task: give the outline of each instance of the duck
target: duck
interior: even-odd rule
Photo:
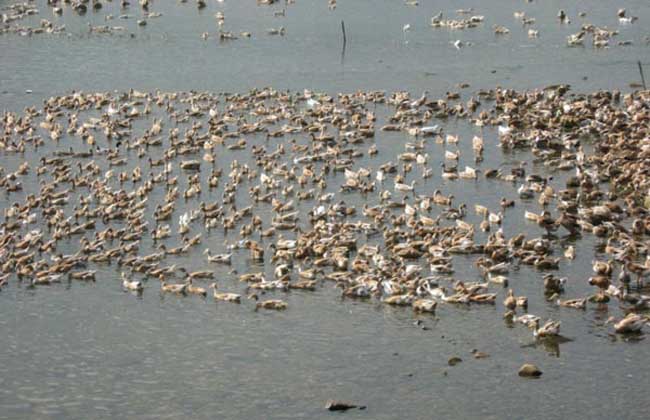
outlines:
[[[437,304],[436,300],[428,299],[423,299],[419,298],[421,299],[416,299],[411,302],[414,311],[417,312],[435,313],[435,311]]]
[[[165,244],[159,244],[158,249],[168,255],[178,255],[187,252],[190,248],[186,246],[181,246],[173,248],[167,248]]]
[[[289,275],[293,268],[291,264],[280,264],[275,267],[274,272],[274,277],[277,279],[281,279],[288,275]]]
[[[536,338],[541,338],[556,337],[560,335],[560,330],[561,322],[559,321],[548,320],[544,325],[540,327],[540,320],[538,317],[533,323],[533,336]]]
[[[500,201],[500,205],[501,207],[504,211],[508,208],[514,207],[515,205],[515,201],[513,200],[509,200],[504,197],[502,197]]]
[[[198,286],[194,286],[193,283],[192,278],[188,278],[187,283],[187,288],[186,290],[188,294],[192,294],[202,296],[207,296],[207,292],[206,289]]]
[[[232,254],[233,253],[212,255],[210,249],[206,248],[203,255],[207,255],[207,258],[208,262],[215,263],[230,265],[232,260]]]
[[[488,282],[496,284],[501,285],[504,287],[507,287],[509,282],[507,277],[503,275],[496,275],[488,272],[487,274],[487,278]]]
[[[587,299],[585,298],[580,298],[564,300],[560,300],[559,297],[556,301],[556,302],[559,306],[571,308],[584,310],[586,307]]]
[[[608,276],[604,275],[598,275],[591,277],[588,279],[588,283],[593,286],[595,286],[604,291],[608,289],[611,283],[610,279]]]
[[[275,310],[284,310],[288,308],[288,304],[285,302],[281,300],[277,299],[273,299],[269,300],[265,300],[261,302],[256,303],[255,311],[256,310],[260,309]]]
[[[0,290],[7,285],[8,285],[8,280],[11,274],[12,273],[8,273],[0,275]]]
[[[481,294],[470,294],[469,297],[470,302],[479,303],[483,303],[494,304],[498,295],[495,293],[483,293]]]
[[[458,161],[460,156],[460,151],[453,152],[449,150],[446,150],[445,153],[445,159],[449,160],[453,160]]]
[[[216,300],[234,303],[241,303],[241,295],[233,293],[223,293],[217,291],[218,287],[216,281],[210,284],[209,288],[213,289],[213,298]]]
[[[642,282],[643,277],[647,277],[650,273],[650,256],[647,256],[644,265],[632,262],[629,257],[625,263],[626,269],[629,272],[637,275],[637,287],[641,288],[643,283]]]
[[[396,306],[407,306],[411,305],[414,300],[414,296],[409,293],[407,294],[398,294],[387,296],[382,297],[381,301],[386,304]]]
[[[501,225],[501,224],[503,220],[503,213],[501,212],[497,213],[490,213],[488,217],[488,221],[493,224]]]
[[[31,287],[43,285],[51,285],[57,283],[61,283],[62,274],[52,275],[54,274],[49,274],[42,276],[38,276],[31,279],[30,284]]]
[[[467,166],[466,165],[464,170],[460,172],[458,172],[458,177],[461,179],[472,180],[476,180],[478,177],[478,173],[481,173],[480,169],[475,169],[471,167]]]
[[[248,240],[244,246],[250,250],[250,256],[252,260],[259,261],[263,261],[264,259],[264,248],[260,246],[257,242]]]
[[[183,267],[179,268],[179,270],[189,279],[213,279],[214,277],[214,272],[209,270],[205,270],[199,271],[189,272]]]
[[[314,280],[317,276],[319,274],[323,274],[323,270],[318,270],[313,268],[304,270],[300,267],[299,266],[298,275],[298,276],[304,279],[310,280]]]
[[[440,190],[435,190],[432,197],[433,203],[437,205],[450,207],[454,198],[454,196],[453,195],[445,196],[442,194]]]
[[[188,283],[182,284],[168,284],[163,280],[161,280],[160,283],[161,287],[161,291],[166,293],[181,294],[185,295],[187,292]]]
[[[559,258],[554,258],[547,256],[538,257],[534,260],[533,265],[537,268],[542,270],[555,269],[559,269]]]
[[[357,298],[367,298],[371,297],[371,289],[368,285],[364,283],[360,283],[353,286],[347,287],[345,285],[341,295],[342,297]]]
[[[629,290],[630,285],[631,281],[631,277],[627,269],[626,264],[623,264],[620,272],[618,276],[618,280],[621,285],[626,289]]]
[[[566,283],[566,278],[558,278],[552,274],[548,274],[543,277],[544,283],[544,290],[546,294],[561,293],[564,291],[564,286]]]
[[[517,301],[514,295],[513,289],[509,289],[503,303],[504,307],[509,310],[515,310],[517,306]]]
[[[644,316],[639,315],[635,313],[630,313],[622,319],[614,324],[615,333],[624,334],[637,333],[641,332],[643,326],[648,323],[648,318]],[[611,317],[608,321],[609,322],[615,321]]]
[[[201,162],[198,160],[189,160],[187,161],[181,161],[180,166],[181,169],[191,171],[196,171],[200,170]]]
[[[404,192],[402,193],[414,192],[414,187],[416,183],[415,179],[409,184],[407,184],[399,182],[395,182],[394,187],[395,191]]]
[[[528,308],[528,298],[525,296],[520,296],[516,297],[516,306],[519,307],[526,309]]]
[[[489,284],[487,283],[466,283],[462,281],[458,281],[454,286],[454,290],[458,293],[461,293],[471,295],[475,295],[488,290]]]
[[[485,274],[505,274],[509,272],[510,268],[510,263],[507,262],[493,263],[489,260],[485,258],[481,258],[475,262],[479,269]]]
[[[558,226],[557,221],[553,219],[548,211],[544,210],[536,221],[538,226],[546,230],[549,235],[553,231],[557,230]]]
[[[83,280],[95,280],[96,272],[96,270],[85,270],[87,271],[76,272],[72,272],[68,273],[68,277],[72,279]]]
[[[317,282],[316,280],[301,280],[291,283],[289,283],[288,288],[290,289],[303,290],[307,290],[312,291],[316,290]]]
[[[534,196],[535,192],[531,187],[524,184],[522,184],[517,190],[517,192],[519,196],[519,198],[524,199],[532,199]]]
[[[575,248],[571,245],[567,247],[564,252],[564,257],[569,260],[571,260],[575,259],[576,255]]]
[[[449,296],[447,296],[443,294],[441,298],[442,301],[446,303],[457,304],[469,304],[471,300],[470,299],[470,295],[462,293],[457,293],[457,294]]]
[[[612,272],[612,266],[611,261],[606,262],[602,261],[594,260],[592,263],[592,268],[594,273],[599,276],[611,276]]]
[[[524,314],[520,316],[514,316],[514,311],[510,311],[509,317],[511,317],[513,322],[520,323],[531,329],[536,327],[536,325],[539,325],[540,317],[532,314]]]

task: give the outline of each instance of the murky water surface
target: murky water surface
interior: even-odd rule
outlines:
[[[624,341],[603,324],[610,315],[621,316],[616,304],[599,307],[591,304],[586,311],[561,310],[541,300],[541,273],[524,266],[510,274],[511,285],[530,298],[530,313],[562,320],[562,332],[571,340],[558,346],[537,344],[527,328],[507,328],[502,321],[501,290],[497,305],[462,307],[441,305],[435,317],[421,317],[428,331],[414,325],[411,309],[390,308],[376,301],[362,302],[339,299],[340,290],[328,284],[314,292],[277,294],[290,304],[287,312],[254,312],[250,303],[230,305],[193,297],[161,296],[154,283],[139,298],[120,290],[119,266],[100,265],[95,283],[72,282],[48,288],[26,289],[14,281],[0,292],[0,418],[63,419],[102,418],[325,418],[333,416],[322,408],[327,398],[345,398],[368,406],[366,410],[345,413],[346,418],[595,418],[642,417],[650,408],[646,393],[648,342]],[[105,2],[103,10],[80,17],[66,8],[62,17],[53,16],[43,0],[37,2],[42,15],[21,22],[36,26],[41,17],[66,26],[64,35],[0,35],[0,109],[16,111],[70,90],[202,90],[234,92],[265,86],[300,91],[305,88],[332,93],[362,89],[407,90],[417,96],[426,89],[432,97],[456,89],[461,81],[472,85],[460,91],[467,99],[472,91],[499,85],[523,89],[567,82],[576,92],[603,89],[629,90],[628,83],[640,81],[636,60],[650,64],[646,38],[650,12],[645,1],[610,2],[556,1],[420,1],[416,8],[397,0],[339,1],[336,10],[329,12],[326,1],[297,0],[281,18],[273,15],[285,5],[258,6],[254,0],[209,2],[200,12],[194,2],[156,1],[151,9],[163,15],[138,28],[141,9],[132,5],[129,19],[119,19],[119,1]],[[501,196],[516,197],[514,186],[482,179],[480,183],[442,181],[437,174],[417,187],[427,191],[440,188],[463,202],[497,208]],[[561,274],[569,277],[567,297],[591,293],[587,280],[597,241],[588,235],[577,244],[578,259],[561,263]],[[609,49],[566,48],[566,35],[577,32],[584,21],[621,31]],[[450,17],[460,6],[486,18],[478,28],[455,31],[430,28],[428,19],[441,10]],[[363,157],[358,165],[373,167],[396,158],[406,140],[402,134],[377,133],[378,158]],[[204,245],[185,258],[168,258],[192,269],[207,268],[202,248],[221,249],[224,239],[235,240],[238,232],[214,232],[204,237]],[[485,168],[532,158],[525,152],[506,154],[495,146],[495,133],[486,130]],[[252,38],[226,42],[200,39],[201,32],[216,33],[214,14],[220,10],[226,15],[224,30],[252,32]],[[537,203],[521,203],[505,217],[506,236],[523,230],[538,236],[540,232],[521,217],[526,209],[537,210]],[[444,129],[461,136],[461,155],[472,156],[470,140],[477,128],[450,119]],[[540,380],[521,380],[515,373],[523,362],[535,362],[545,372]],[[540,38],[532,39],[512,14],[518,9],[535,18]],[[472,258],[455,257],[457,278],[478,279]],[[87,24],[124,26],[126,31],[113,34],[88,34]],[[222,283],[235,292],[244,290],[226,268],[215,268]],[[430,167],[438,168],[445,147],[429,142]],[[640,20],[630,25],[619,25],[615,8],[624,7]],[[236,253],[233,267],[242,273],[251,270],[246,252]],[[216,165],[226,167],[233,157],[246,163],[247,151],[221,155]],[[17,155],[0,155],[0,166],[16,170]],[[60,242],[61,253],[77,250],[77,238]],[[341,54],[341,20],[345,21],[348,40],[344,58]],[[562,26],[555,17],[561,6],[573,20]],[[491,28],[495,23],[509,27],[510,35],[496,36]],[[266,35],[267,28],[285,26],[284,37]],[[202,193],[207,203],[221,197],[221,189]],[[43,151],[20,156],[35,166]],[[24,190],[37,189],[36,174],[30,174]],[[196,207],[196,202],[180,203],[175,215]],[[0,196],[2,208],[24,195]],[[474,360],[472,348],[491,354],[488,359]],[[465,360],[453,368],[446,364],[452,354]],[[458,50],[450,44],[458,39],[474,44]],[[365,202],[355,193],[344,199],[359,206]],[[343,177],[339,174],[328,183],[335,192]],[[530,163],[530,172],[546,173],[543,167]],[[632,46],[617,46],[616,40],[634,40]],[[142,248],[151,249],[151,239],[144,239]],[[143,164],[133,159],[127,168]]]

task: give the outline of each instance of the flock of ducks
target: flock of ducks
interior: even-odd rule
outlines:
[[[55,20],[67,11],[81,16],[86,15],[89,11],[94,12],[104,10],[105,6],[113,7],[114,2],[120,13],[117,18],[121,20],[130,20],[136,16],[129,13],[132,9],[139,9],[140,13],[135,20],[135,24],[140,27],[146,27],[149,20],[161,17],[162,13],[153,11],[154,0],[122,0],[113,2],[113,0],[47,0],[45,4],[49,7]],[[0,34],[13,33],[28,36],[45,33],[50,34],[58,34],[65,33],[66,25],[56,25],[51,21],[44,18],[40,20],[38,26],[33,27],[20,25],[19,22],[31,16],[40,15],[35,0],[13,3],[2,8]],[[218,31],[215,35],[205,31],[200,37],[204,39],[215,37],[222,41],[233,40],[239,37],[248,38],[252,36],[251,32],[241,31],[239,35],[224,29],[225,16],[223,11],[218,11],[214,16]],[[90,33],[101,34],[113,34],[126,31],[128,27],[117,25],[93,25],[88,22],[88,29]],[[286,30],[283,26],[276,28],[269,28],[266,32],[270,35],[284,35]],[[204,0],[193,0],[198,10],[202,11],[209,4]],[[272,5],[280,2],[276,0],[257,0],[258,5]],[[286,8],[273,11],[273,17],[284,17]],[[109,12],[103,17],[107,21],[113,21],[117,17]],[[293,4],[296,0],[285,0],[286,7]],[[330,10],[335,8],[337,2],[330,0]],[[178,3],[192,3],[187,0],[179,0]],[[217,0],[218,4],[225,0]]]
[[[536,287],[548,302],[560,308],[583,310],[589,305],[607,305],[612,300],[623,308],[624,318],[610,320],[616,333],[640,333],[647,323],[650,296],[643,294],[650,267],[647,236],[650,232],[650,91],[570,94],[568,86],[561,85],[521,92],[504,89],[480,91],[464,103],[455,92],[434,100],[426,92],[414,99],[406,92],[343,92],[334,97],[309,91],[294,93],[259,88],[243,94],[176,92],[73,93],[46,99],[42,108],[29,107],[21,114],[5,111],[0,120],[0,153],[5,157],[39,156],[12,168],[0,167],[0,186],[6,197],[0,234],[0,290],[15,284],[35,288],[68,281],[113,281],[98,277],[98,268],[117,267],[123,290],[138,294],[152,288],[166,294],[207,296],[210,288],[214,300],[226,303],[254,302],[254,309],[286,310],[285,300],[259,298],[288,292],[307,293],[326,287],[339,288],[341,298],[375,300],[387,305],[411,307],[416,313],[435,313],[439,305],[495,305],[502,289],[505,322],[526,325],[537,340],[560,336],[560,320],[545,320],[528,312],[529,301],[507,277],[510,271],[526,264],[541,272]],[[519,199],[502,198],[497,209],[476,202],[469,206],[441,190],[448,182],[496,182]],[[593,276],[565,279],[552,273],[577,254],[572,243],[585,235],[597,238],[603,258],[592,261]],[[544,176],[528,172],[525,164],[477,169],[488,143],[503,150],[529,149],[536,161],[558,176]],[[451,118],[465,119],[477,127],[469,156],[457,146],[464,140],[433,123]],[[502,225],[522,203],[539,211],[526,210],[524,216],[540,234],[529,238],[524,232],[507,236]],[[387,135],[404,135],[404,152],[381,160],[377,145]],[[474,258],[478,281],[455,278],[454,257]],[[582,281],[594,290],[589,296],[564,297],[567,284]],[[439,171],[432,167],[431,144],[445,146]],[[187,270],[188,255],[201,255],[205,263],[194,271]],[[219,246],[213,239],[218,230],[226,240]],[[243,285],[239,293],[228,291],[238,283]],[[481,223],[471,222],[471,208]],[[240,274],[232,264],[248,270]],[[360,199],[362,206],[347,204]]]
[[[580,31],[566,36],[568,47],[584,46],[586,37],[591,36],[592,40],[591,44],[593,48],[608,48],[613,44],[609,43],[619,34],[619,30],[612,30],[605,27],[599,27],[590,23],[586,22],[581,25]],[[442,28],[454,30],[460,30],[477,27],[485,20],[483,15],[473,15],[474,9],[456,9],[456,14],[460,16],[472,16],[468,18],[454,19],[443,19],[442,12],[431,18],[430,25],[435,28]],[[539,29],[534,28],[536,21],[534,17],[529,16],[523,11],[514,11],[513,16],[523,28],[527,28],[527,37],[534,40],[540,36]],[[637,21],[639,17],[628,16],[625,9],[619,9],[616,14],[619,25],[628,25]],[[561,9],[557,14],[557,19],[560,24],[568,26],[572,23],[565,11]],[[505,26],[496,24],[491,27],[495,35],[508,35],[511,31]],[[458,49],[472,44],[459,39],[451,43]],[[634,40],[617,41],[616,45],[625,46],[634,44]],[[586,18],[586,12],[579,12],[578,17],[582,19]],[[650,38],[646,37],[645,42],[650,42]]]
[[[39,34],[56,34],[65,33],[66,29],[64,24],[56,25],[56,18],[68,10],[79,15],[84,15],[90,11],[95,12],[119,7],[119,15],[107,13],[104,17],[107,22],[116,18],[124,21],[133,20],[138,27],[145,27],[149,20],[161,17],[161,13],[153,11],[155,4],[154,0],[114,0],[47,0],[46,4],[55,20],[41,19],[36,27],[20,25],[19,22],[31,16],[40,15],[34,0],[10,4],[2,9],[0,33],[15,33],[28,36]],[[608,48],[613,45],[613,40],[619,34],[618,30],[600,27],[585,21],[578,32],[569,34],[566,39],[569,47],[583,46],[590,36],[592,48]],[[457,18],[446,18],[442,11],[430,18],[430,27],[456,31],[479,27],[483,24],[485,17],[474,13],[474,8],[455,10]],[[250,38],[253,34],[249,31],[235,31],[227,29],[225,11],[219,10],[214,15],[217,32],[203,32],[200,37],[205,40],[212,38],[222,41]],[[534,39],[540,36],[539,29],[534,28],[537,19],[528,15],[523,11],[514,11],[513,17],[526,31],[528,38]],[[258,0],[257,4],[263,6],[273,6],[273,17],[282,18],[286,16],[286,11],[296,0],[283,0],[283,8],[277,8],[281,2],[277,0]],[[96,34],[108,34],[125,33],[129,27],[121,25],[93,25],[88,23],[88,32]],[[625,9],[619,9],[615,14],[619,25],[626,26],[636,22],[638,17],[629,15]],[[557,20],[563,26],[570,27],[571,19],[563,9],[557,12]],[[286,32],[285,25],[266,29],[266,34],[273,36],[284,36]],[[495,24],[491,28],[497,36],[510,34],[510,29],[503,25]],[[204,0],[179,0],[180,3],[195,3],[197,10],[202,11],[209,4]],[[472,45],[473,43],[459,39],[450,43],[458,49]],[[620,40],[615,45],[632,45],[634,40]],[[330,10],[336,9],[336,0],[329,0],[328,6]],[[401,28],[404,33],[411,31],[412,25],[408,23]],[[405,1],[405,6],[418,6],[418,1]],[[579,12],[577,17],[584,20],[587,16],[586,12]],[[131,9],[139,10],[139,16],[130,14]],[[650,38],[646,37],[645,41],[649,42]],[[225,0],[217,0],[218,4]]]

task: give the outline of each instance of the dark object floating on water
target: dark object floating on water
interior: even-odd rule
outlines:
[[[454,357],[449,358],[448,363],[450,366],[454,366],[462,362],[462,360],[461,358],[457,356],[452,356]]]
[[[476,349],[473,349],[471,353],[472,353],[475,359],[483,359],[488,358],[490,357],[488,353],[482,352]]]
[[[325,406],[326,409],[330,411],[344,411],[355,408],[362,410],[366,408],[366,406],[359,406],[353,403],[344,401],[334,400],[328,400]]]
[[[532,377],[536,378],[542,375],[542,372],[536,365],[532,364],[525,364],[518,370],[518,375],[522,377]]]

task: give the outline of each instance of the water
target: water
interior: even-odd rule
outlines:
[[[591,304],[585,312],[558,308],[541,300],[541,273],[524,266],[508,275],[517,293],[530,297],[530,313],[562,320],[562,332],[570,341],[554,347],[536,343],[526,328],[507,328],[502,321],[501,292],[496,306],[473,305],[470,309],[441,305],[435,317],[421,316],[428,331],[414,325],[411,309],[390,308],[375,301],[361,302],[339,299],[340,290],[328,284],[314,292],[274,293],[289,303],[289,310],[280,313],[254,312],[249,302],[238,306],[190,297],[161,296],[150,283],[141,298],[120,291],[118,266],[99,264],[96,283],[70,282],[48,288],[26,289],[14,281],[0,292],[0,418],[304,418],[331,417],[322,407],[328,398],[350,399],[368,407],[344,414],[350,418],[586,418],[639,417],[650,408],[643,389],[648,352],[646,341],[624,341],[603,324],[610,315],[621,316],[616,303],[601,307]],[[324,1],[300,1],[288,7],[284,19],[272,15],[284,6],[256,6],[255,1],[227,1],[197,12],[194,3],[155,2],[152,10],[164,13],[140,29],[135,23],[140,8],[131,7],[132,19],[120,20],[117,2],[105,3],[102,11],[80,18],[66,10],[62,18],[53,18],[42,0],[38,2],[42,15],[22,22],[33,25],[42,17],[67,25],[67,35],[0,36],[0,105],[14,112],[50,96],[75,90],[201,90],[237,92],[263,86],[300,91],[305,88],[334,93],[362,89],[429,91],[431,96],[458,89],[457,83],[468,82],[464,100],[475,90],[499,85],[522,89],[567,82],[574,90],[621,89],[638,80],[637,59],[648,65],[645,24],[650,17],[649,10],[641,0],[620,3],[640,21],[627,27],[617,24],[615,5],[557,1],[537,2],[420,2],[420,7],[409,7],[398,1],[341,1],[332,13]],[[421,184],[426,191],[439,188],[471,206],[475,201],[496,209],[501,196],[515,197],[515,188],[492,180],[442,182],[436,170],[444,152],[443,145],[427,145],[435,177]],[[621,30],[616,40],[634,39],[634,45],[600,50],[565,47],[566,35],[579,31],[577,11],[586,10],[588,22]],[[571,298],[593,292],[587,282],[597,241],[588,236],[579,242],[577,260],[561,263],[561,274],[569,277],[566,295]],[[429,18],[442,9],[449,18],[461,6],[486,16],[481,27],[457,32],[428,27]],[[403,151],[404,135],[377,132],[378,158],[362,157],[357,166],[378,166]],[[252,32],[252,38],[223,43],[199,38],[203,31],[216,32],[214,13],[224,10],[227,30]],[[494,146],[495,134],[486,129],[486,159],[481,169],[531,158],[528,153],[505,154]],[[523,230],[539,236],[538,229],[522,222],[524,209],[538,210],[536,203],[519,203],[507,216],[503,227],[508,236]],[[471,156],[469,140],[477,129],[451,119],[444,128],[461,136],[461,156]],[[520,10],[537,19],[540,39],[530,40],[511,12]],[[540,380],[521,380],[515,373],[523,362],[534,362],[545,372]],[[474,258],[455,257],[456,278],[475,279]],[[122,35],[87,34],[86,23],[127,26]],[[193,269],[208,268],[198,251],[187,257],[168,257]],[[243,291],[226,268],[213,266],[226,290]],[[221,231],[204,236],[203,246],[218,250],[225,238]],[[252,270],[244,252],[235,255],[234,267],[241,273]],[[15,155],[1,154],[0,166],[13,171],[20,162]],[[342,63],[340,21],[345,19],[348,41]],[[562,6],[574,23],[561,26],[554,17]],[[265,29],[284,25],[288,31],[284,37],[266,36]],[[76,251],[77,238],[60,242],[61,253]],[[494,36],[491,25],[503,24],[511,30],[510,36]],[[459,38],[475,45],[457,51],[449,43]],[[201,196],[208,203],[221,197],[221,188]],[[25,194],[1,195],[2,208]],[[473,360],[472,348],[490,353],[489,359]],[[333,192],[343,179],[341,174],[327,179]],[[39,182],[32,172],[24,182],[27,191]],[[173,219],[197,202],[180,203]],[[446,363],[455,354],[465,361],[452,368]],[[38,156],[28,152],[23,156],[36,168]],[[227,166],[230,155],[219,158],[218,166]],[[358,194],[344,197],[361,206]],[[245,162],[246,150],[231,155]],[[529,171],[544,173],[543,167],[531,165]],[[151,240],[144,239],[142,249],[151,250]],[[104,22],[105,14],[114,13],[116,20]],[[411,23],[411,32],[401,32],[405,23]]]

